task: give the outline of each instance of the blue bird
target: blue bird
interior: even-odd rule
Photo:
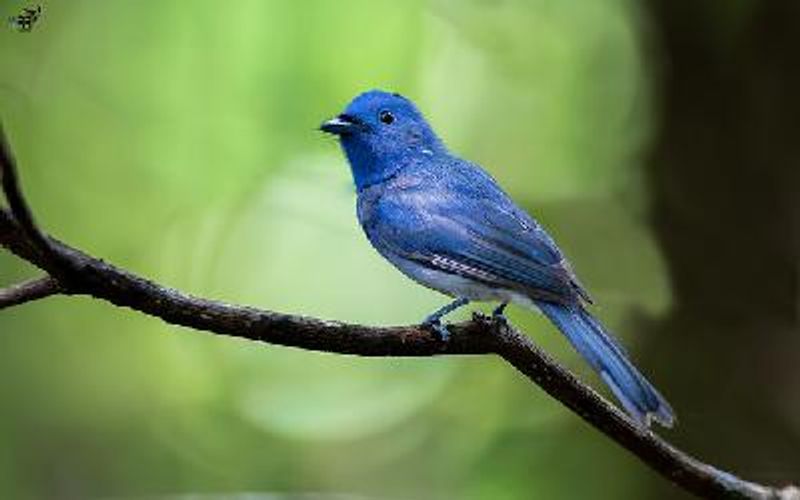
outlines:
[[[357,217],[370,242],[379,253],[406,275],[421,284],[456,299],[427,317],[424,323],[447,341],[447,330],[441,320],[447,314],[472,301],[495,301],[500,303],[493,314],[500,317],[509,302],[540,310],[556,326],[606,383],[628,413],[640,424],[648,427],[652,419],[669,428],[675,419],[669,404],[633,365],[620,344],[586,309],[591,300],[558,247],[538,222],[516,205],[489,174],[480,167],[450,153],[412,102],[399,94],[373,90],[356,97],[340,115],[323,123],[320,130],[338,136],[350,165],[357,190]]]

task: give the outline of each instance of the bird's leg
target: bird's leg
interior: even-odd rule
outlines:
[[[449,338],[449,333],[446,326],[442,324],[441,320],[444,316],[469,303],[468,299],[460,296],[459,298],[439,309],[430,315],[423,321],[423,325],[430,328],[439,335],[440,339],[445,343]]]
[[[502,302],[493,310],[492,315],[493,320],[498,321],[502,321],[503,323],[507,323],[507,319],[504,314],[504,311],[508,304],[508,302]]]

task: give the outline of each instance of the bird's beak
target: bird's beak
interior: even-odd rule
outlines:
[[[348,134],[355,130],[358,125],[350,115],[342,114],[322,123],[319,128],[323,132],[335,135],[343,135]]]

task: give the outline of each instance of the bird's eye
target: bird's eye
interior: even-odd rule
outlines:
[[[379,113],[379,118],[381,122],[387,125],[388,125],[392,124],[395,120],[395,119],[394,115],[388,110],[384,110]]]

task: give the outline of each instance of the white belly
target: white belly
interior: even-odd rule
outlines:
[[[422,285],[453,297],[463,297],[473,301],[512,302],[529,308],[536,309],[534,302],[528,297],[517,291],[506,289],[501,289],[489,287],[482,283],[456,275],[424,267],[414,262],[394,256],[387,257],[392,263],[405,274]]]

